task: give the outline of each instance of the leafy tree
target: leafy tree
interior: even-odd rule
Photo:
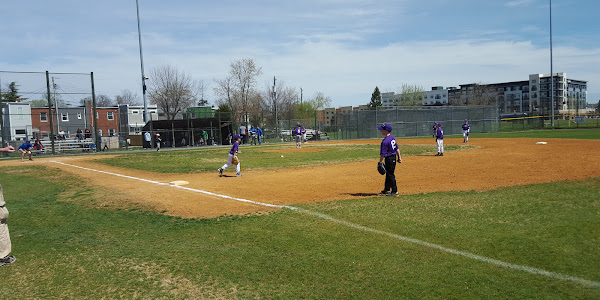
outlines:
[[[424,89],[420,86],[407,84],[402,84],[402,91],[400,95],[400,105],[405,106],[417,106],[422,104],[422,100],[426,93]]]
[[[4,102],[9,102],[24,101],[28,99],[26,98],[22,98],[18,93],[18,86],[15,82],[11,82],[8,86],[8,92],[6,93],[1,94],[0,97]]]
[[[371,101],[368,105],[368,107],[373,108],[378,106],[382,106],[381,98],[381,94],[379,89],[377,85],[373,93],[372,94]]]
[[[313,98],[308,100],[303,103],[296,106],[296,113],[295,117],[301,119],[314,118],[316,109],[317,110],[323,109],[331,105],[331,101],[330,97],[326,97],[322,92],[317,92]]]

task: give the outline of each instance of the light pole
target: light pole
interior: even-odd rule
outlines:
[[[141,72],[142,77],[143,99],[144,110],[143,111],[143,120],[145,124],[148,120],[147,115],[147,110],[146,89],[146,85],[145,81],[147,78],[144,73],[143,55],[142,50],[142,46],[141,31],[140,27],[139,8],[138,0],[136,0],[137,21],[138,29],[139,50],[140,54]]]
[[[275,112],[276,137],[279,138],[278,121],[277,110],[276,91],[276,79],[274,75],[274,80],[273,91],[272,93],[274,106]]]
[[[554,92],[553,63],[552,42],[552,8],[551,10],[552,5],[552,1],[550,0],[549,0],[550,8],[550,61],[551,75],[550,73],[551,89],[550,93],[551,95],[551,125],[553,129],[554,127]]]
[[[55,110],[57,121],[57,130],[56,134],[58,135],[60,131],[60,116],[58,110],[58,104],[56,96],[56,86],[55,81],[55,77],[52,77],[52,84],[54,93]],[[60,79],[58,78],[56,78],[56,79]]]

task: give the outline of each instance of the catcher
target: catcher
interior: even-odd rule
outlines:
[[[385,123],[377,128],[384,138],[382,141],[380,151],[380,159],[378,165],[378,171],[382,174],[386,175],[384,190],[379,193],[386,196],[399,196],[394,171],[395,173],[396,162],[401,163],[401,155],[395,138],[391,135],[392,127],[389,123]]]
[[[237,155],[237,154],[242,152],[239,149],[239,144],[241,141],[241,136],[236,134],[233,138],[235,141],[232,146],[228,157],[227,163],[220,168],[218,170],[219,174],[219,178],[223,176],[223,171],[225,170],[232,165],[232,164],[236,166],[236,177],[240,177],[242,176],[240,172],[240,164]]]
[[[32,151],[33,145],[32,145],[30,140],[28,139],[27,138],[26,142],[21,145],[18,149],[21,153],[22,159],[21,157],[21,161],[22,163],[26,154],[28,155],[30,161],[32,161]]]

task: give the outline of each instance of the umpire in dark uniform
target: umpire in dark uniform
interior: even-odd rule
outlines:
[[[401,155],[395,138],[391,135],[392,127],[389,123],[385,123],[377,127],[384,138],[382,141],[380,151],[380,163],[384,161],[386,172],[385,186],[381,193],[387,196],[399,196],[394,172],[395,170],[396,162],[401,163]]]

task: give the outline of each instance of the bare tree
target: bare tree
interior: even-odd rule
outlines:
[[[249,111],[249,105],[250,95],[255,92],[254,87],[256,83],[256,78],[262,74],[261,68],[257,67],[253,59],[246,58],[233,61],[230,65],[230,74],[235,91],[234,95],[239,97],[239,103],[241,103],[241,110],[246,113]]]
[[[198,83],[198,91],[200,99],[198,101],[198,106],[204,106],[208,104],[208,101],[205,96],[206,88],[207,90],[208,86],[205,82],[204,80],[199,80]]]
[[[267,105],[272,112],[275,113],[275,108],[277,111],[278,119],[289,119],[294,118],[295,111],[298,100],[298,96],[297,89],[293,87],[287,85],[285,81],[279,80],[275,86],[275,94],[273,94],[273,86],[271,82],[267,82],[264,89],[263,94],[263,98],[267,99]]]
[[[115,96],[116,104],[119,105],[125,104],[132,105],[138,105],[140,104],[138,95],[133,93],[129,90],[127,89],[123,90],[122,90],[120,95]]]
[[[457,106],[484,105],[495,105],[498,98],[498,92],[497,88],[493,85],[482,84],[478,83],[472,83],[474,84],[461,85],[461,88],[457,95],[454,96],[449,99],[449,104]],[[515,99],[507,99],[508,103],[507,104],[512,107],[512,103],[511,102]]]
[[[152,104],[156,104],[167,116],[169,120],[174,120],[176,116],[184,111],[195,103],[198,92],[198,83],[184,72],[178,70],[174,67],[166,65],[152,70],[150,83],[151,83],[149,95]]]
[[[109,107],[114,106],[114,101],[109,96],[102,94],[95,96],[96,102],[96,106],[99,107]]]
[[[222,79],[216,79],[214,80],[217,86],[213,89],[214,93],[219,97],[216,102],[217,105],[227,104],[229,108],[233,111],[237,111],[240,106],[237,100],[240,98],[235,96],[235,90],[233,86],[233,76],[229,75]]]

